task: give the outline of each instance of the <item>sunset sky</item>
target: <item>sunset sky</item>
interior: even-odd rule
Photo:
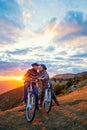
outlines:
[[[50,75],[53,75],[61,73],[78,73],[83,71],[87,71],[87,0],[0,0],[0,79],[2,80],[4,76],[10,78],[23,75],[30,66],[32,62],[34,62],[43,63],[47,65],[48,71]]]

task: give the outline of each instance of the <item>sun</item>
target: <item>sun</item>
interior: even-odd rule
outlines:
[[[17,77],[16,76],[17,80],[22,81],[23,81],[23,76],[22,75]]]

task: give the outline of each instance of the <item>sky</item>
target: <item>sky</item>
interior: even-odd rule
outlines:
[[[85,71],[87,71],[87,0],[0,0],[0,78],[7,77],[11,77],[23,75],[31,65],[34,62],[38,62],[39,64],[43,63],[47,66],[49,75],[53,75],[63,73],[79,73]]]

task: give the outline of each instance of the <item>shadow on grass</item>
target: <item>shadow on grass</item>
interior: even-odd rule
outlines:
[[[77,100],[72,102],[66,103],[71,106],[78,104],[82,102],[87,102],[87,100]]]
[[[36,114],[35,118],[32,123],[28,123],[26,120],[25,115],[24,107],[20,107],[15,110],[9,111],[7,114],[7,112],[1,115],[0,116],[1,116],[0,123],[1,123],[0,126],[0,130],[86,130],[86,126],[77,118],[71,113],[70,114],[68,110],[67,113],[64,107],[52,107],[52,109],[50,113],[49,114],[45,114],[47,113],[42,109],[44,108],[40,108],[40,111],[37,111]]]
[[[61,130],[87,130],[87,124],[82,120],[78,120],[80,119],[73,114],[68,111],[65,111],[67,110],[60,108],[62,109],[58,112],[56,109],[54,112],[51,113],[54,113],[54,116],[51,116],[55,118],[54,120],[58,123],[56,124],[54,123],[56,125],[58,125]],[[53,123],[53,121],[51,122]]]

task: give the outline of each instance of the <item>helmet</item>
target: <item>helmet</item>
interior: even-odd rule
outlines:
[[[39,66],[39,64],[35,62],[36,63],[32,63],[31,66]]]
[[[46,70],[47,68],[45,64],[40,64],[43,68],[44,69]]]

